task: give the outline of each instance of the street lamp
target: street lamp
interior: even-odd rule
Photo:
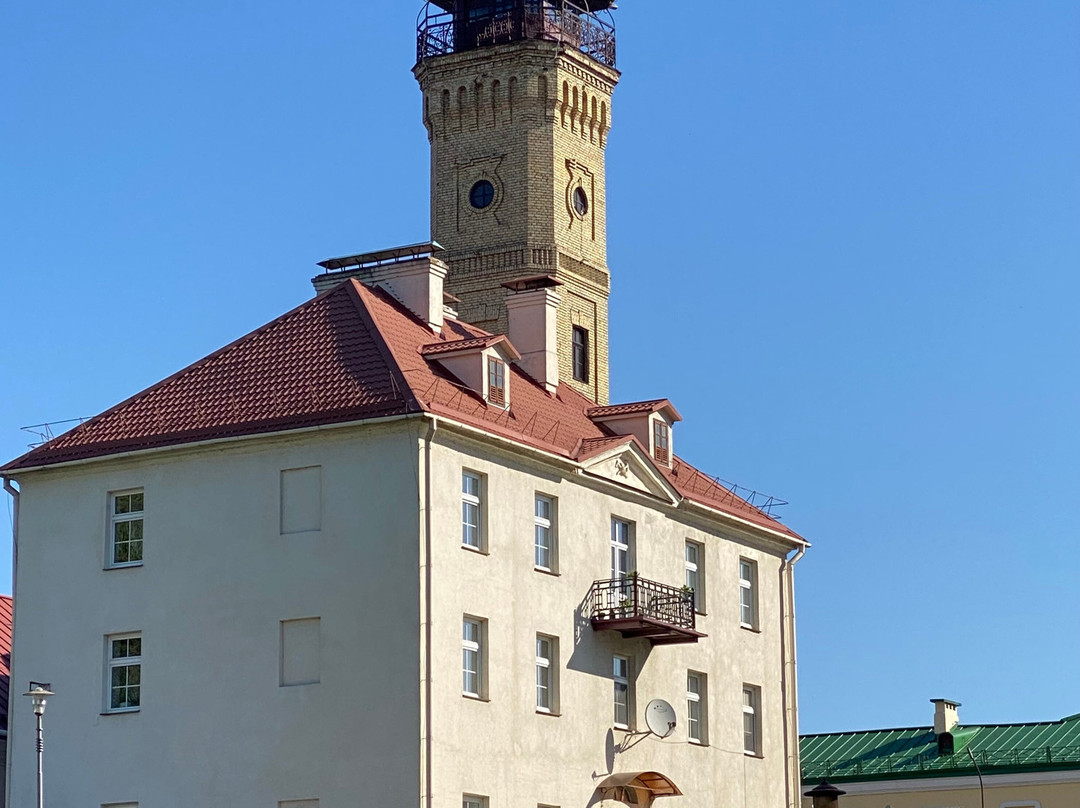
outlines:
[[[49,690],[50,683],[30,681],[30,690],[23,695],[31,698],[36,719],[37,778],[37,802],[38,808],[43,808],[43,749],[42,718],[45,708],[47,698],[55,694]]]

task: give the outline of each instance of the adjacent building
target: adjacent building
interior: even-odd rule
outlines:
[[[847,793],[839,799],[842,808],[1072,808],[1080,804],[1080,714],[1056,721],[1013,724],[960,724],[958,702],[935,698],[934,722],[931,726],[806,735],[801,740],[803,783],[808,789],[825,779]]]
[[[338,808],[363,804],[437,808],[570,807],[671,797],[694,807],[796,808],[799,798],[793,565],[807,545],[800,535],[677,455],[679,412],[668,399],[609,403],[604,158],[616,80],[614,29],[604,0],[577,6],[562,0],[455,0],[421,14],[416,68],[432,146],[432,241],[323,261],[313,299],[0,469],[16,500],[15,681],[50,681],[48,802],[118,808],[207,805]],[[9,788],[13,805],[31,804],[35,786],[32,714],[15,715]]]

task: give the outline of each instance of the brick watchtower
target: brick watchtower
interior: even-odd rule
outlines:
[[[414,71],[423,93],[423,114],[431,145],[431,204],[432,238],[446,248],[447,290],[459,298],[462,318],[502,334],[507,331],[506,282],[530,276],[554,275],[561,283],[558,315],[560,378],[602,405],[608,402],[608,302],[610,279],[606,256],[605,148],[612,117],[611,98],[620,73],[615,69],[615,37],[607,0],[435,0],[421,11],[418,28],[418,61]]]

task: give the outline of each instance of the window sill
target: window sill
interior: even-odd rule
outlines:
[[[105,711],[101,711],[100,716],[108,716],[125,715],[136,714],[140,712],[141,708],[128,708],[126,709],[120,709]]]
[[[485,703],[490,703],[490,699],[482,696],[467,693],[463,693],[462,696],[465,699],[471,701]]]
[[[549,569],[541,567],[534,566],[534,571],[539,573],[553,577],[561,577],[559,572]]]
[[[709,747],[710,744],[706,741],[689,739],[688,742],[690,745],[700,747]]]
[[[548,717],[555,718],[561,717],[561,713],[554,711],[539,709],[535,710],[537,715]]]
[[[115,570],[137,568],[143,566],[144,562],[142,560],[137,562],[123,563],[108,565],[102,569],[105,571],[110,571]]]
[[[461,549],[480,555],[484,556],[488,556],[489,554],[487,550],[482,548],[475,547],[467,544],[462,544]]]
[[[749,758],[762,759],[764,757],[762,753],[757,752],[745,751],[744,749],[744,756]]]
[[[740,623],[740,628],[749,632],[757,634],[761,634],[761,629],[755,626],[743,623]]]

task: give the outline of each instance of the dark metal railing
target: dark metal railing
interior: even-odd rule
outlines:
[[[916,755],[894,755],[885,757],[847,760],[835,760],[804,764],[802,774],[805,781],[832,778],[886,775],[896,773],[932,772],[953,772],[959,770],[975,770],[970,758],[966,751],[947,756],[940,756],[935,753],[924,753]],[[1080,763],[1080,746],[1046,746],[999,750],[984,750],[971,752],[981,769],[1075,765]]]
[[[492,5],[497,10],[487,14],[469,14],[455,15],[427,4],[419,15],[417,30],[417,61],[431,57],[528,39],[536,39],[557,42],[574,48],[609,67],[616,67],[616,45],[614,25],[579,7],[571,0],[512,0]]]
[[[591,619],[597,621],[649,618],[682,629],[695,630],[694,594],[692,590],[663,584],[636,576],[595,581],[590,589]]]

